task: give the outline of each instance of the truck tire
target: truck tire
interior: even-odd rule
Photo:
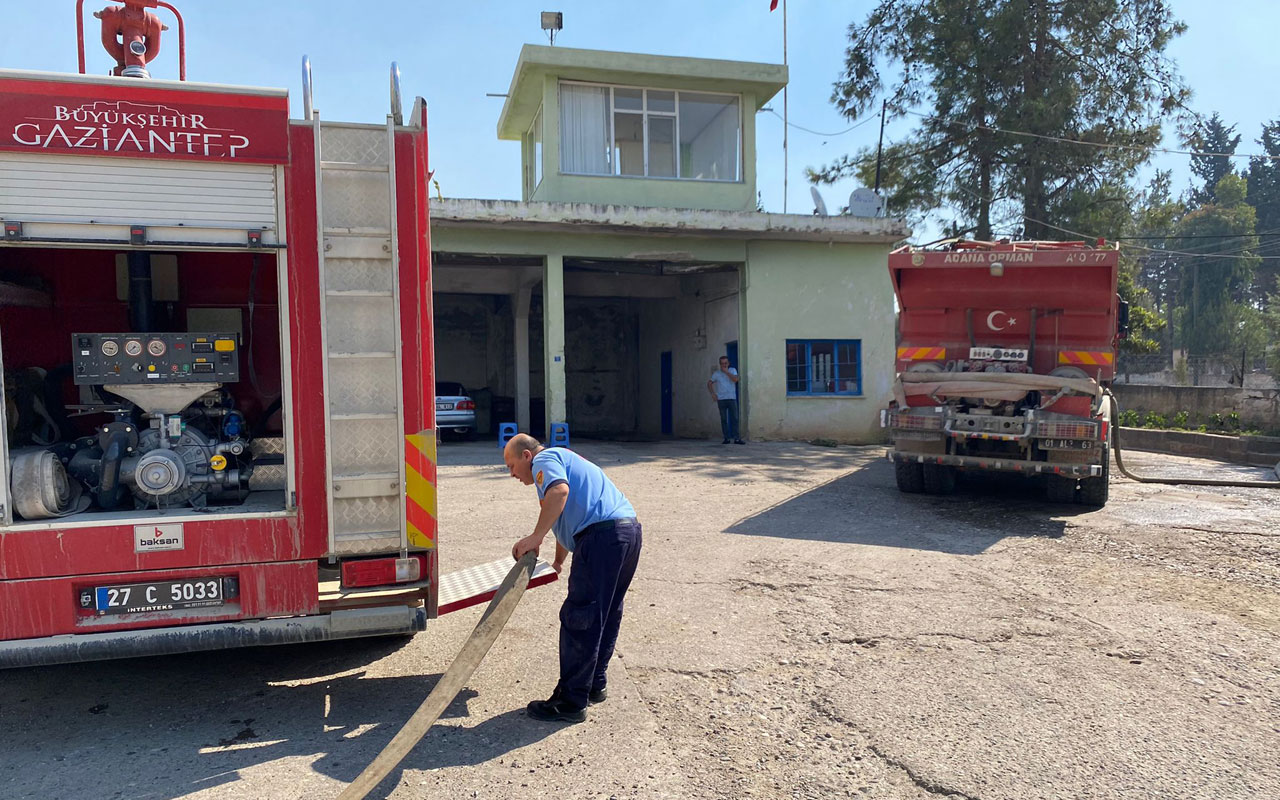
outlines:
[[[1049,502],[1059,504],[1069,504],[1075,501],[1075,488],[1077,479],[1058,475],[1048,475],[1046,485],[1047,495]]]
[[[904,493],[923,493],[924,487],[922,465],[914,462],[894,461],[896,483],[899,490]]]
[[[943,465],[931,464],[925,464],[922,470],[923,487],[925,492],[931,494],[949,494],[954,492],[956,483],[956,473],[953,467]]]
[[[1102,473],[1100,477],[1082,479],[1080,483],[1079,502],[1083,505],[1096,508],[1104,507],[1108,501],[1109,493],[1109,466],[1110,458],[1109,447],[1104,446],[1102,452],[1103,461],[1102,466]]]

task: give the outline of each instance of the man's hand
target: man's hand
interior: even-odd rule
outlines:
[[[556,551],[552,567],[558,575],[562,571],[564,563],[567,557],[569,552],[557,539],[556,544]]]
[[[517,561],[528,552],[532,551],[536,552],[540,547],[546,534],[539,535],[537,534],[531,534],[519,540],[513,545],[512,552],[513,559]]]

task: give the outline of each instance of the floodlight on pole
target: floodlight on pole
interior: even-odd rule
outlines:
[[[541,28],[549,32],[550,40],[550,44],[554,46],[555,37],[557,32],[563,29],[563,16],[562,12],[549,12],[545,11],[541,13]]]

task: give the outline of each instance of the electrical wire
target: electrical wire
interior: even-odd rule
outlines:
[[[1255,248],[1246,248],[1238,251],[1203,253],[1179,250],[1147,247],[1142,245],[1128,244],[1118,239],[1116,241],[1121,247],[1168,255],[1179,255],[1194,258],[1226,258],[1231,259],[1243,257],[1247,254],[1252,255]],[[1102,237],[1069,229],[1029,217],[1023,214],[1017,214],[1022,220],[1046,227],[1067,234],[1089,240],[1096,240]],[[985,197],[962,186],[956,186],[962,191],[979,200],[993,204],[999,200]],[[1272,261],[1280,261],[1280,256],[1253,255],[1257,260]]]
[[[788,121],[772,108],[765,108],[765,110],[782,120],[787,126],[815,135],[827,137],[831,137],[840,136],[848,133],[875,119],[875,116],[868,117],[839,132],[828,133],[816,131],[792,122]]]
[[[1143,146],[1093,142],[1056,136],[1002,128],[986,125],[974,125],[951,120],[947,118],[908,110],[905,113],[920,117],[928,120],[966,127],[970,130],[986,130],[992,132],[1086,146],[1102,149],[1120,149],[1139,152],[1151,152],[1199,157],[1210,157],[1273,160],[1280,161],[1280,155],[1228,153],[1222,153]]]

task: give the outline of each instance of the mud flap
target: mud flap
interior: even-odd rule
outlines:
[[[506,557],[494,561],[460,570],[441,576],[438,586],[438,616],[487,602],[493,598],[498,588],[511,569],[513,562]],[[556,581],[559,576],[547,562],[539,560],[536,565],[528,585],[530,589]]]

